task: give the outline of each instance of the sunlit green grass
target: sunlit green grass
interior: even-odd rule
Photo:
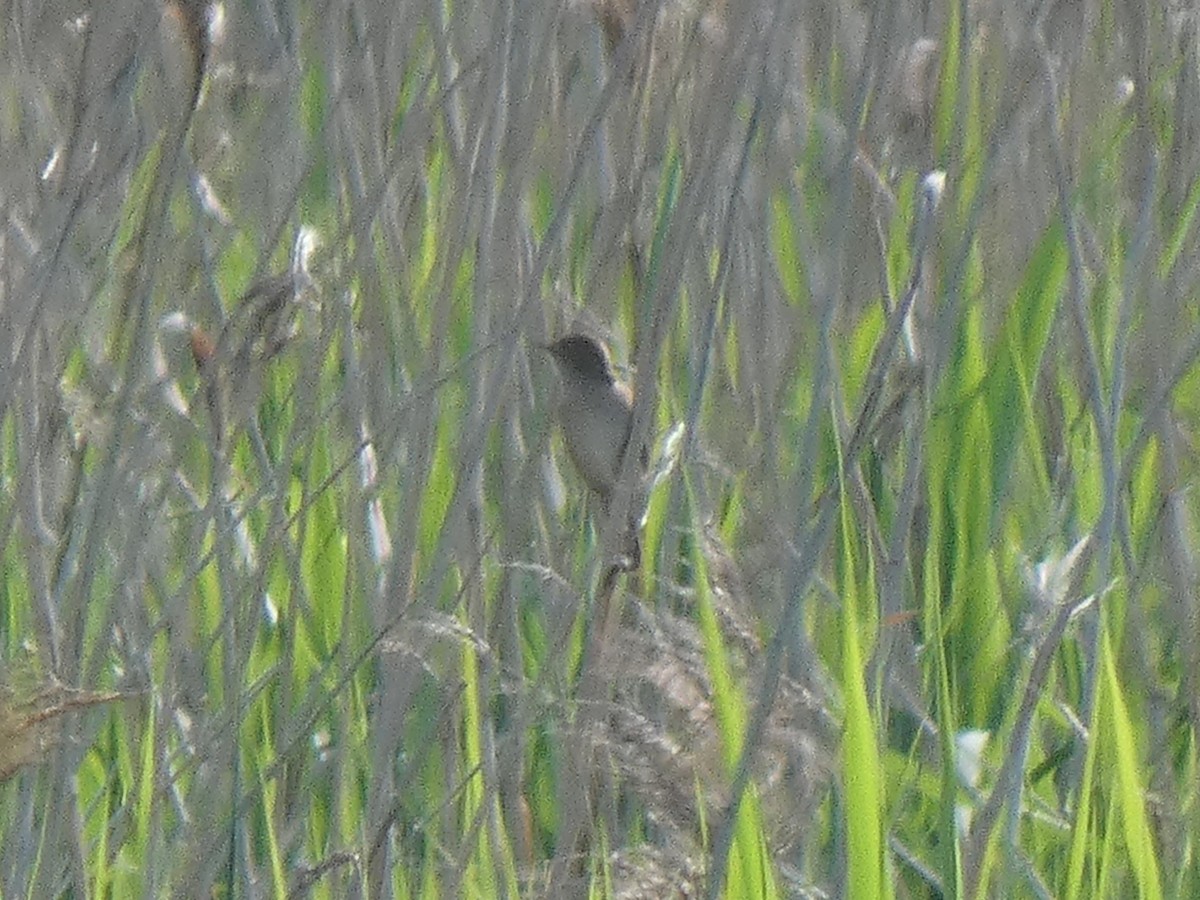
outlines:
[[[133,71],[144,138],[94,134],[125,149],[119,184],[77,183],[112,222],[67,218],[62,306],[32,327],[41,382],[16,380],[3,409],[0,723],[21,751],[0,791],[0,893],[16,896],[775,897],[1191,897],[1196,890],[1196,653],[1194,571],[1195,214],[1200,193],[1175,166],[1174,106],[1185,76],[1162,60],[1135,101],[1104,100],[1091,82],[1126,75],[1121,61],[1096,55],[1128,27],[1103,10],[1078,54],[1048,68],[1031,33],[961,21],[958,4],[944,11],[928,141],[946,191],[926,212],[925,173],[893,156],[885,114],[898,50],[840,31],[799,70],[784,49],[788,13],[766,36],[731,17],[724,55],[697,32],[664,24],[655,50],[603,57],[586,9],[549,24],[523,11],[401,9],[415,26],[353,24],[356,9],[301,10],[281,69],[234,43],[218,48],[187,136],[153,118],[167,98],[150,63]],[[575,326],[609,338],[634,378],[651,445],[682,421],[677,458],[648,498],[642,572],[606,580],[606,535],[553,433],[554,374],[537,345]],[[196,368],[157,370],[161,318],[179,309],[214,332],[256,278],[287,269],[301,225],[321,234],[311,266],[320,301],[298,311],[298,332],[267,369],[252,413],[221,438]],[[4,139],[46,142],[37,122],[9,108]],[[200,172],[231,211],[223,224],[189,191]],[[1168,22],[1151,21],[1155,61],[1176,47]],[[41,699],[37,685],[96,692],[88,702]],[[168,381],[190,404],[183,412],[163,401]],[[911,333],[896,310],[911,299]]]

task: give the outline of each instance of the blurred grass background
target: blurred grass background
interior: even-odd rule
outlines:
[[[1196,9],[1176,3],[631,0],[484,3],[117,0],[103,4],[55,1],[4,6],[0,46],[0,894],[35,897],[1198,897],[1196,724],[1200,715],[1196,473],[1200,88]],[[603,580],[604,535],[553,431],[554,371],[537,345],[576,328],[605,337],[637,387],[636,429],[653,442],[683,423],[646,512],[642,573]]]

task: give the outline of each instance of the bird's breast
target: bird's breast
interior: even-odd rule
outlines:
[[[605,497],[610,494],[619,476],[632,422],[631,410],[619,392],[610,385],[600,388],[576,387],[565,390],[560,407],[560,421],[566,446],[574,464],[590,487]]]

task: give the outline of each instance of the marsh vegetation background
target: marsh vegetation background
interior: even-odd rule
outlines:
[[[1200,711],[1196,473],[1200,72],[1194,4],[1087,0],[857,3],[853,0],[385,2],[45,2],[0,4],[0,893],[13,897],[670,897],[1199,896],[1196,722]],[[556,378],[541,344],[574,329],[603,337],[637,388],[636,431],[658,448],[640,573],[607,578],[608,523],[598,522],[552,428]]]

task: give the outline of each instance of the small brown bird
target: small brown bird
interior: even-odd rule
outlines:
[[[582,334],[571,334],[545,347],[554,358],[561,378],[562,394],[558,410],[559,422],[568,453],[575,467],[599,500],[602,517],[607,517],[631,435],[633,422],[631,389],[614,377],[606,349],[599,341]],[[636,492],[631,503],[630,520],[624,550],[630,570],[640,565],[640,549],[636,524],[640,500]],[[647,456],[644,447],[640,454],[642,467],[646,466]]]
[[[260,401],[269,364],[283,351],[298,329],[296,318],[300,307],[315,290],[312,280],[304,270],[261,279],[251,286],[215,338],[183,312],[174,312],[164,317],[160,326],[163,337],[173,336],[162,343],[162,356],[175,356],[180,337],[184,337],[192,359],[204,383],[204,398],[218,445],[225,444],[234,430],[254,414]]]

